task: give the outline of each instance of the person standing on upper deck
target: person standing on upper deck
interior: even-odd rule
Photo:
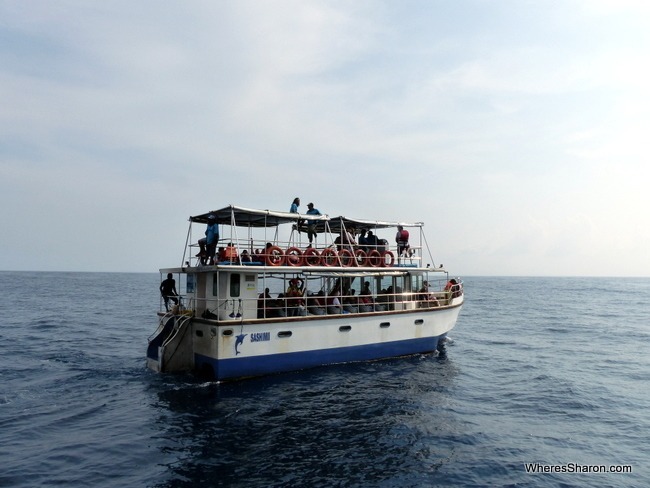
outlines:
[[[211,225],[216,222],[216,217],[212,214],[208,215],[207,227],[204,233],[206,236],[198,240],[198,244],[200,248],[200,252],[195,256],[200,257],[200,265],[206,265],[210,259],[212,262],[214,256],[218,239],[218,225],[215,224],[211,232]],[[216,228],[217,238],[214,242],[214,234],[212,233],[210,238],[209,234],[215,230]],[[213,262],[209,263],[213,265]]]
[[[300,200],[297,196],[293,201],[290,208],[290,213],[299,213],[298,210],[298,208],[300,204]]]
[[[206,231],[207,257],[209,260],[209,265],[214,265],[214,258],[219,237],[218,224],[215,215],[210,214],[208,217],[208,225]]]
[[[298,214],[299,213],[298,208],[300,204],[300,200],[299,197],[295,197],[293,201],[290,208],[290,213],[294,213]],[[303,225],[304,221],[303,219],[298,219],[296,223],[297,227],[298,228],[299,228]]]
[[[407,250],[409,249],[409,232],[402,227],[404,226],[398,226],[397,228],[398,230],[396,236],[396,240],[398,251],[398,261],[400,256],[405,255]]]
[[[314,239],[316,235],[316,223],[312,221],[309,221],[307,227],[307,231],[309,242],[309,247],[311,247]],[[310,202],[308,205],[308,211],[305,213],[308,215],[321,215],[318,209],[314,209],[314,204]]]

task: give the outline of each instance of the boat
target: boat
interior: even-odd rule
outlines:
[[[434,264],[421,222],[390,222],[253,209],[231,205],[190,217],[180,266],[160,269],[161,279],[168,277],[180,288],[161,297],[157,330],[150,336],[147,351],[147,367],[161,373],[191,372],[211,380],[228,381],[339,363],[374,360],[443,351],[448,332],[455,326],[464,301],[463,281],[457,277],[451,277],[443,266]],[[217,224],[219,233],[214,257],[206,255],[205,226]],[[409,243],[395,241],[396,229],[407,232]],[[314,243],[306,242],[310,234]]]

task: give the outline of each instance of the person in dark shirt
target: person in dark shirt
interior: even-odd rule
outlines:
[[[371,231],[369,231],[366,238],[366,244],[368,248],[368,252],[369,252],[378,248],[379,242],[377,236]]]
[[[316,223],[312,221],[309,221],[307,227],[307,231],[309,243],[309,247],[312,247],[313,240],[316,236],[317,232],[316,231]],[[309,202],[308,207],[308,211],[305,213],[308,215],[321,215],[318,209],[314,208],[314,204]]]
[[[177,305],[179,302],[178,298],[176,298],[178,294],[175,287],[175,281],[173,277],[172,273],[168,273],[167,279],[163,280],[160,286],[160,291],[164,301],[166,311],[169,311],[168,304],[169,300],[171,300]]]

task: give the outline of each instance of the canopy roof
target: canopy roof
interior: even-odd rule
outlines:
[[[329,226],[332,232],[339,233],[344,228],[349,231],[352,227],[356,231],[391,228],[396,228],[397,226],[410,227],[422,227],[424,223],[420,222],[414,223],[401,222],[379,221],[365,220],[348,218],[340,215],[339,217],[331,218],[329,222]]]
[[[199,215],[190,217],[190,221],[207,224],[212,221],[208,218],[213,214],[218,224],[232,225],[244,227],[274,227],[284,223],[295,223],[300,219],[305,220],[326,221],[330,218],[326,215],[307,215],[285,212],[251,209],[231,205],[221,209],[212,211]]]
[[[353,228],[357,231],[396,227],[400,225],[406,227],[423,227],[423,222],[414,223],[379,221],[352,219],[342,216],[331,218],[326,215],[311,215],[265,210],[250,209],[231,205],[221,209],[190,217],[191,222],[207,224],[213,221],[209,216],[214,216],[216,223],[244,227],[272,227],[289,223],[296,224],[299,220],[316,222],[318,231],[322,232],[327,224],[331,232],[339,233],[342,228],[348,229]]]

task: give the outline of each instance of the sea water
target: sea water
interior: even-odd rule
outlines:
[[[338,365],[225,384],[207,383],[186,374],[162,375],[145,369],[146,340],[157,326],[159,274],[1,272],[0,281],[2,301],[0,329],[0,487],[303,487],[554,486],[650,486],[650,410],[648,342],[650,338],[650,279],[465,277],[466,302],[445,355],[423,355],[373,362]]]

